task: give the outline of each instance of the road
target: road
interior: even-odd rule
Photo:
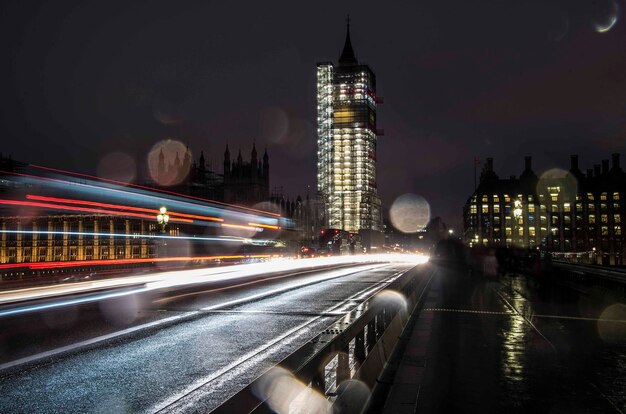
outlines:
[[[0,380],[0,412],[46,413],[73,412],[161,412],[211,409],[322,331],[333,322],[414,265],[405,263],[364,263],[350,266],[337,266],[322,270],[289,273],[268,281],[243,284],[235,289],[216,288],[183,290],[166,296],[128,295],[83,305],[71,324],[66,324],[67,310],[54,310],[60,314],[54,318],[30,315],[14,317],[12,322],[42,319],[35,329],[23,328],[22,334],[4,341],[4,373]],[[66,347],[65,352],[54,355],[56,349]],[[21,359],[26,365],[16,365],[13,361]],[[18,344],[28,351],[15,350]],[[104,323],[96,315],[106,315]]]
[[[539,283],[526,276],[512,275],[499,278],[469,277],[466,272],[441,268],[413,333],[413,342],[406,354],[412,357],[410,370],[421,379],[418,387],[409,392],[404,384],[390,397],[396,401],[387,405],[385,412],[399,412],[404,409],[420,413],[479,412],[621,413],[626,412],[626,307],[622,293],[602,287],[585,284],[545,280]],[[398,398],[398,390],[413,398]]]

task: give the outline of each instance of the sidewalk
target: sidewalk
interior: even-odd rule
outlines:
[[[436,278],[433,282],[421,312],[410,332],[405,332],[401,340],[406,341],[405,348],[394,377],[384,407],[384,414],[400,414],[416,412],[420,391],[424,385],[424,381],[426,370],[426,363],[433,330],[434,312],[429,310],[437,307],[441,285],[441,278]]]

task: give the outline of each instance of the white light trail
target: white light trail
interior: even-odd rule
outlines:
[[[17,305],[0,311],[0,317],[10,316],[86,303],[151,291],[165,291],[186,286],[241,280],[251,277],[283,272],[304,270],[344,264],[383,263],[404,263],[421,264],[428,261],[428,257],[420,255],[388,254],[378,255],[344,256],[295,260],[289,259],[272,259],[262,263],[235,265],[223,267],[164,272],[138,276],[128,276],[109,279],[12,290],[0,293],[0,305]],[[26,302],[36,300],[58,298],[54,301],[41,304],[25,305],[21,306],[15,302]],[[96,293],[85,297],[62,298],[63,296]],[[111,292],[101,292],[107,289],[123,289],[128,290]]]

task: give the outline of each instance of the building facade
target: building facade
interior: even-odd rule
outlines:
[[[463,209],[465,242],[471,246],[516,246],[526,248],[537,248],[551,252],[557,257],[580,262],[613,265],[626,264],[624,247],[623,222],[625,211],[623,198],[626,190],[626,173],[620,168],[620,154],[612,154],[612,167],[606,159],[584,173],[578,168],[578,155],[572,155],[569,172],[550,170],[539,177],[531,169],[531,157],[525,158],[525,169],[519,177],[500,179],[493,169],[493,159],[489,158],[481,174],[478,188],[467,201]]]
[[[145,236],[158,234],[157,224],[153,221],[139,219],[98,215],[75,215],[60,214],[44,216],[22,216],[0,217],[1,236],[0,241],[0,264],[30,263],[127,259],[143,259],[156,257],[155,240]]]
[[[317,127],[318,141],[317,188],[325,207],[325,222],[327,227],[362,233],[370,231],[383,233],[381,203],[377,192],[376,169],[376,158],[377,136],[381,134],[376,128],[376,107],[381,101],[376,98],[376,76],[368,65],[358,63],[351,44],[349,26],[348,22],[345,44],[338,65],[329,62],[317,64]]]

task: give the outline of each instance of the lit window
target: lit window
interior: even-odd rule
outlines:
[[[587,216],[589,217],[588,219],[590,224],[595,224],[595,215],[591,215]]]
[[[614,214],[614,222],[617,223],[621,223],[621,215],[619,214]]]
[[[523,236],[524,234],[524,228],[520,227],[518,230],[518,236]]]
[[[615,235],[621,235],[621,226],[618,225],[614,227],[614,231]]]
[[[497,204],[493,206],[493,209],[494,213],[500,213],[500,205]]]
[[[477,212],[477,208],[476,204],[471,204],[470,207],[470,213],[472,214],[476,214]]]
[[[613,200],[618,200],[620,199],[620,195],[619,192],[614,192],[613,195]]]
[[[534,213],[535,211],[535,205],[533,204],[529,204],[528,207],[528,212],[530,213]]]
[[[508,237],[510,237],[512,233],[512,229],[510,227],[506,227],[508,228],[505,228],[505,235]]]
[[[601,232],[602,236],[608,236],[608,226],[601,226]]]
[[[608,215],[606,214],[602,214],[601,217],[601,222],[604,223],[608,223]]]
[[[551,200],[554,201],[558,201],[558,194],[551,194]]]
[[[595,211],[595,205],[593,203],[589,203],[588,206],[588,211]]]
[[[554,204],[552,205],[551,206],[551,212],[557,212],[559,211],[558,207],[559,206]]]
[[[487,203],[488,201],[488,197],[489,196],[486,195],[482,196],[482,201],[483,203]]]
[[[571,210],[571,208],[570,203],[564,203],[564,212],[570,212]]]
[[[485,204],[483,204],[482,207],[482,213],[484,214],[488,214],[489,212],[489,206]]]
[[[534,237],[536,236],[536,232],[535,227],[529,227],[529,235],[530,237]]]
[[[592,201],[593,199],[594,201],[594,195],[591,193],[587,193],[587,199]]]
[[[493,195],[493,201],[494,203],[498,203],[499,201],[499,196],[497,195]]]
[[[581,212],[582,210],[582,204],[580,203],[576,203],[576,210],[577,212]]]
[[[600,200],[602,201],[606,201],[607,199],[607,194],[608,193],[605,192],[601,193]]]
[[[505,194],[504,197],[505,202],[510,202],[511,200],[509,196]]]

